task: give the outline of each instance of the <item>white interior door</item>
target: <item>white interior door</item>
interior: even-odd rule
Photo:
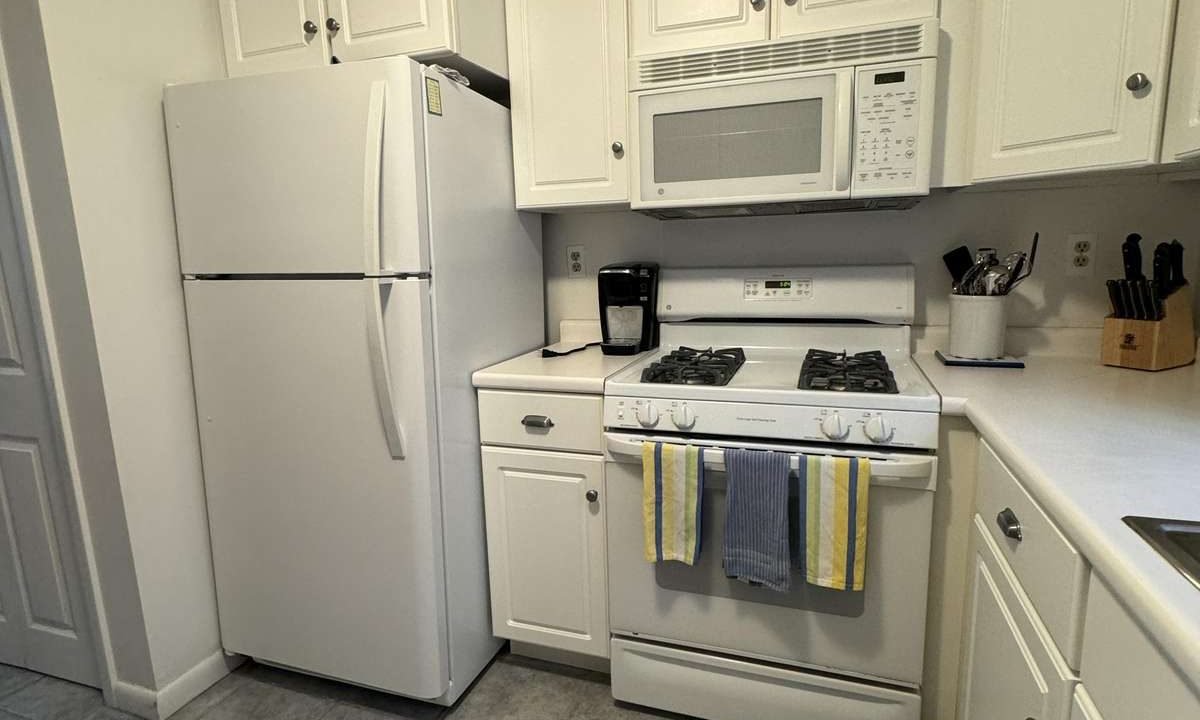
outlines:
[[[745,43],[766,40],[769,36],[769,0],[630,0],[630,56],[678,52],[715,46]]]
[[[75,547],[75,531],[68,501],[68,481],[63,471],[56,420],[51,411],[49,391],[42,360],[39,335],[19,244],[24,234],[11,183],[7,156],[0,169],[0,661],[94,686],[99,679]],[[7,138],[2,138],[3,152],[7,155]]]
[[[319,66],[327,63],[329,50],[320,0],[219,0],[219,5],[228,74],[233,77],[244,75]]]
[[[974,179],[979,180],[1064,173],[1107,167],[1144,165],[1158,160],[1168,80],[1167,74],[1174,0],[980,0],[976,26],[978,43],[975,126]]]
[[[938,0],[772,0],[776,15],[774,33],[776,37],[785,37],[823,31],[850,29],[855,27],[938,16]]]
[[[337,280],[186,281],[185,288],[222,638],[225,649],[335,678],[416,697],[433,698],[444,694],[449,682],[437,469],[427,281]]]
[[[415,55],[444,53],[455,49],[450,15],[453,0],[327,0],[330,18],[336,23],[337,30],[330,33],[333,55],[343,62],[395,55]]]

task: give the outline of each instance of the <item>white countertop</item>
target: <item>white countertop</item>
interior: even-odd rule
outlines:
[[[946,368],[932,354],[919,353],[915,360],[943,397],[943,414],[966,416],[1087,559],[1200,692],[1200,592],[1121,520],[1126,514],[1200,521],[1200,381],[1200,364],[1154,373],[1101,366],[1095,358],[1044,356],[1025,357],[1026,369]]]
[[[599,347],[591,347],[576,353],[559,357],[543,358],[539,349],[475,372],[472,377],[474,387],[484,389],[503,389],[592,394],[599,395],[603,393],[605,378],[641,358],[642,354],[627,356],[608,356],[603,354]],[[548,347],[552,350],[563,351],[582,346],[584,341],[559,343]]]

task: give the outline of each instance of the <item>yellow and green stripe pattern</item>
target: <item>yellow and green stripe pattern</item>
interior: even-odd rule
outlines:
[[[799,533],[799,569],[808,583],[832,589],[860,591],[864,588],[868,512],[868,490],[870,482],[870,459],[801,455],[798,472],[800,500],[797,528]]]
[[[644,557],[649,562],[674,560],[693,566],[699,554],[704,467],[701,447],[646,441],[643,445],[643,505]]]

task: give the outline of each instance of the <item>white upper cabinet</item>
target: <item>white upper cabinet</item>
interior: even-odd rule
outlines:
[[[520,208],[623,203],[629,200],[627,153],[625,4],[622,0],[506,0],[516,201]]]
[[[225,45],[227,71],[230,77],[315,66],[325,63],[329,52],[324,25],[325,17],[321,0],[218,0]]]
[[[762,41],[770,38],[769,21],[769,0],[629,0],[631,55],[636,56],[683,51],[707,47]]]
[[[1193,1],[1180,3],[1176,29],[1162,158],[1163,163],[1181,160],[1200,159],[1200,3]]]
[[[444,0],[326,0],[332,24],[328,27],[333,55],[343,62],[391,55],[414,54],[450,48],[453,44],[450,34],[450,4]]]
[[[776,21],[775,37],[786,37],[851,27],[938,16],[938,0],[772,0],[775,7]]]
[[[1157,162],[1168,80],[1167,73],[1175,0],[980,0],[976,36],[977,40],[975,138],[973,173],[975,180],[1037,176],[1104,168],[1142,165]]]

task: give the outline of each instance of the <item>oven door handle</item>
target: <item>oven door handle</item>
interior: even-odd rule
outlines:
[[[871,460],[871,485],[932,491],[936,490],[935,457],[892,460],[880,457],[873,457],[869,454],[857,455],[851,452],[837,454],[843,456],[866,457]],[[605,439],[609,457],[618,462],[641,462],[643,443],[650,440],[641,438],[626,438],[608,434]],[[701,445],[705,450],[703,457],[706,469],[717,472],[725,472],[724,448]],[[772,449],[797,455],[806,453],[800,449],[772,448],[749,448],[750,449]],[[793,472],[799,469],[799,457],[791,457],[790,468]],[[835,453],[820,453],[831,455]]]

